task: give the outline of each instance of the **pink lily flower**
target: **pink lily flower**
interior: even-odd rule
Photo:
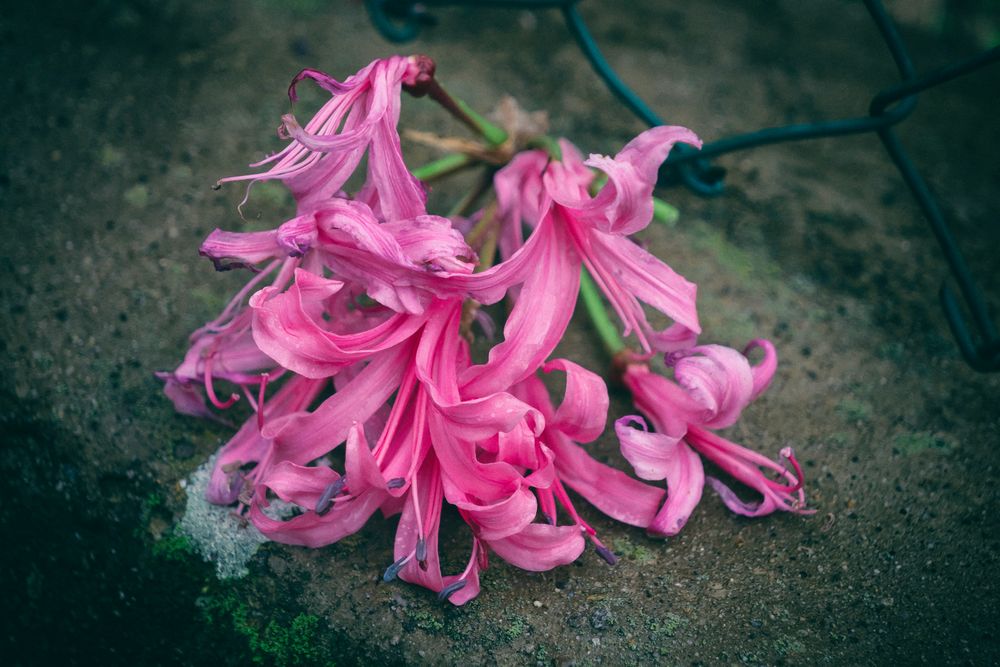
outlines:
[[[567,437],[583,443],[594,439],[603,431],[608,405],[605,385],[597,376],[566,360],[551,361],[543,369],[567,372],[567,395],[555,410],[537,378],[529,378],[513,392],[499,392],[475,398],[462,398],[459,378],[469,363],[467,342],[458,335],[461,301],[437,301],[428,308],[419,333],[372,358],[369,364],[312,413],[291,414],[270,421],[261,434],[272,439],[275,464],[259,479],[249,516],[256,526],[273,540],[316,547],[333,542],[359,529],[378,508],[386,515],[403,512],[397,530],[394,564],[385,572],[386,581],[397,577],[429,588],[458,605],[479,593],[479,573],[487,564],[488,550],[523,569],[544,570],[576,560],[588,539],[609,563],[616,559],[577,513],[559,477],[560,464],[586,489],[588,473],[603,478],[591,486],[609,497],[596,504],[641,526],[649,522],[663,498],[663,491],[643,484],[592,460]],[[441,572],[437,541],[442,503],[453,504],[472,531],[470,558],[462,572],[445,576]],[[285,522],[267,515],[268,493],[301,506],[303,513]],[[345,473],[311,463],[341,445],[345,446]],[[367,423],[394,393],[395,402],[375,430]],[[557,505],[562,505],[572,524],[558,525]],[[298,347],[300,342],[275,337],[275,344]],[[556,447],[574,461],[560,462]],[[636,493],[645,507],[637,510]]]
[[[713,433],[709,429],[725,428],[734,424],[743,409],[766,389],[772,379],[777,363],[776,351],[768,340],[752,340],[743,354],[724,346],[704,345],[667,355],[665,362],[674,369],[674,382],[652,371],[646,363],[630,363],[625,370],[624,381],[633,394],[637,406],[652,422],[656,432],[648,431],[644,420],[637,416],[627,416],[617,420],[615,426],[622,452],[640,478],[648,480],[667,480],[667,500],[647,527],[650,533],[668,536],[678,534],[700,499],[706,480],[732,511],[745,516],[761,516],[780,510],[803,514],[812,512],[805,508],[802,471],[790,446],[780,451],[795,471]],[[705,477],[699,455],[704,456],[732,477],[760,494],[760,502],[745,502],[719,479]],[[745,354],[756,347],[765,351],[762,361],[752,367]],[[779,481],[768,478],[761,469],[777,473]]]
[[[695,306],[696,286],[674,272],[671,268],[627,238],[647,226],[653,215],[652,194],[659,166],[677,141],[700,147],[701,141],[686,128],[661,126],[646,131],[627,144],[614,158],[593,155],[585,162],[577,149],[565,139],[560,141],[562,160],[553,161],[542,151],[523,152],[495,176],[500,215],[505,223],[499,244],[505,257],[512,256],[523,243],[522,226],[526,224],[537,232],[548,221],[564,230],[584,267],[590,272],[623,323],[625,336],[634,331],[644,350],[671,351],[692,344],[700,331]],[[653,331],[642,310],[644,302],[671,318],[675,324],[663,331]],[[594,197],[588,191],[596,176],[590,167],[604,171],[609,181]]]

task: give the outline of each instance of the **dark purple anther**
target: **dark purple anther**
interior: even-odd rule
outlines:
[[[438,595],[438,600],[443,601],[447,600],[455,593],[465,587],[467,581],[464,579],[460,579],[443,588]]]
[[[547,513],[543,512],[543,516],[546,522],[550,525],[555,525],[555,519]]]
[[[388,489],[395,489],[403,487],[407,481],[403,477],[398,477],[389,480],[386,485]]]
[[[408,555],[401,558],[396,561],[386,569],[383,575],[383,581],[387,583],[392,581],[397,577],[398,573],[405,565],[411,557]]]
[[[426,541],[422,537],[417,540],[415,551],[415,555],[418,561],[422,563],[426,561],[427,555],[427,548]]]
[[[606,547],[602,546],[595,546],[595,549],[599,556],[603,559],[610,565],[614,566],[618,561],[617,556],[610,550]]]
[[[346,483],[346,475],[340,477],[326,487],[317,502],[315,508],[316,514],[322,516],[329,512],[333,505],[333,498],[342,491]]]

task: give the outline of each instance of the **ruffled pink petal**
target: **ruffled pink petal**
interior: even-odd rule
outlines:
[[[345,470],[348,480],[347,485],[351,495],[356,495],[369,488],[381,491],[386,490],[386,481],[382,474],[368,445],[362,425],[356,422],[348,432],[345,448]]]
[[[626,336],[630,328],[636,328],[642,342],[653,332],[642,310],[641,302],[651,306],[695,334],[701,332],[696,309],[697,286],[685,279],[660,260],[627,238],[592,230],[588,235],[589,245],[587,252],[595,270],[595,278],[620,312],[626,326]],[[648,342],[642,344],[649,350]]]
[[[522,421],[507,432],[498,432],[495,439],[496,445],[495,451],[497,460],[503,461],[517,467],[535,469],[540,465],[537,435],[534,430],[526,421]],[[479,443],[480,447],[484,450],[490,450],[492,441],[484,441]]]
[[[615,421],[615,431],[620,443],[621,453],[632,466],[637,476],[641,479],[652,481],[666,479],[671,473],[671,467],[678,463],[677,444],[683,435],[672,436],[662,433],[648,432],[645,420],[637,416],[625,416]],[[635,424],[639,428],[632,428]]]
[[[317,548],[333,543],[360,530],[386,498],[386,494],[368,491],[355,498],[342,502],[336,502],[331,510],[321,516],[314,512],[309,512],[285,521],[274,519],[266,515],[260,505],[260,501],[255,501],[250,508],[250,521],[269,539],[288,544]]]
[[[323,318],[324,302],[342,289],[345,283],[327,279],[303,270],[296,270],[295,282],[286,292],[280,292],[274,288],[264,288],[250,298],[250,305],[253,311],[253,340],[259,348],[285,368],[308,377],[327,377],[338,372],[341,368],[371,357],[379,352],[396,346],[411,337],[424,323],[425,317],[396,314],[367,330],[349,334],[340,334],[327,330],[327,323]]]
[[[539,251],[533,272],[528,276],[504,327],[504,341],[491,349],[487,363],[470,367],[461,374],[459,382],[463,396],[482,396],[502,391],[533,373],[558,344],[572,315],[579,288],[579,261],[564,234],[556,225],[543,221],[521,252],[528,250],[534,240],[539,243]]]
[[[404,344],[390,350],[374,355],[366,367],[345,387],[326,400],[314,411],[307,413],[295,413],[275,419],[269,419],[263,431],[265,437],[273,438],[276,458],[304,464],[321,456],[345,441],[349,430],[355,422],[363,423],[386,402],[399,385],[412,352],[412,346]]]
[[[757,348],[763,349],[765,357],[757,364],[750,367],[753,378],[753,388],[750,400],[754,400],[766,390],[770,384],[777,367],[777,354],[774,345],[767,339],[755,339],[750,341],[742,353],[747,357],[751,351]]]
[[[647,529],[650,533],[665,536],[676,535],[683,527],[701,498],[705,482],[704,470],[698,455],[683,440],[665,444],[671,458],[666,467],[667,495],[665,503]]]
[[[652,197],[653,189],[657,180],[659,167],[676,143],[681,142],[700,148],[702,144],[696,135],[686,128],[673,126],[659,126],[643,132],[625,146],[613,160],[592,154],[585,164],[603,171],[608,175],[608,183],[587,207],[587,216],[599,231],[625,235],[633,234],[648,225],[653,213]]]
[[[277,242],[277,234],[274,230],[258,232],[231,232],[215,229],[202,243],[198,253],[212,260],[216,270],[223,271],[238,268],[254,268],[254,265],[265,261],[286,256],[286,254]]]
[[[340,474],[325,466],[302,466],[286,461],[280,461],[271,467],[265,476],[259,481],[278,496],[282,500],[310,510],[314,509],[326,488],[341,478]]]
[[[445,475],[449,480],[449,501],[454,503],[466,496],[475,497],[480,504],[489,505],[505,501],[523,485],[523,477],[516,467],[504,461],[482,462],[477,456],[477,446],[473,441],[460,439],[455,436],[453,424],[436,410],[432,410],[427,417],[435,454]]]
[[[295,84],[308,77],[333,94],[303,129],[292,116],[285,116],[283,131],[294,139],[284,150],[252,166],[271,165],[266,172],[222,179],[224,181],[281,179],[289,188],[298,202],[300,211],[311,211],[340,191],[369,148],[369,180],[373,185],[372,207],[391,220],[423,214],[425,195],[421,186],[409,173],[403,164],[396,127],[399,114],[401,84],[410,67],[406,58],[396,57],[376,61],[341,83],[316,70],[304,70],[292,82],[289,95],[295,99]]]
[[[701,142],[691,131],[680,127],[659,126],[645,131],[624,147],[613,159],[593,154],[584,164],[605,171],[609,181],[593,199],[573,181],[574,187],[567,188],[564,183],[556,183],[557,179],[565,179],[565,174],[556,169],[545,181],[551,195],[560,205],[573,210],[575,218],[603,232],[622,235],[632,234],[647,226],[653,214],[652,193],[657,179],[659,166],[665,159],[675,143],[682,142],[701,147]],[[564,163],[567,156],[564,151]]]
[[[575,561],[580,555],[585,547],[585,541],[582,533],[577,526],[557,526],[531,523],[518,532],[503,539],[489,540],[489,545],[501,558],[515,566],[528,571],[544,571]]]
[[[478,441],[501,432],[508,432],[524,420],[533,425],[535,432],[540,433],[545,424],[541,416],[534,408],[506,392],[501,391],[479,398],[462,400],[457,377],[458,362],[467,356],[464,344],[458,333],[461,311],[460,302],[442,302],[435,303],[428,311],[428,318],[415,357],[416,374],[433,400],[438,413],[447,420],[451,437],[459,440]]]
[[[478,538],[489,541],[504,538],[519,532],[532,522],[537,514],[537,502],[533,493],[526,487],[517,487],[504,498],[492,503],[482,503],[477,500],[476,487],[466,480],[456,481],[445,470],[444,483],[445,495],[449,502],[462,511],[466,521],[473,525]]]
[[[651,420],[656,432],[678,438],[684,437],[689,423],[696,420],[703,411],[703,406],[693,399],[688,392],[662,375],[652,372],[647,364],[629,364],[623,376],[623,381],[632,394],[637,408]]]
[[[704,410],[694,423],[710,428],[725,428],[735,423],[743,410],[752,399],[754,380],[747,358],[735,350],[719,345],[704,345],[676,353],[667,360],[674,363],[675,379]]]
[[[403,253],[415,266],[419,266],[431,271],[455,273],[471,273],[475,267],[476,255],[447,218],[430,215],[422,215],[411,218],[382,224],[382,228],[390,233],[399,245]]]
[[[501,231],[499,241],[500,256],[505,259],[512,256],[524,243],[524,225],[534,228],[541,220],[551,201],[543,185],[542,174],[550,159],[544,151],[526,151],[518,154],[502,169],[495,175],[493,181],[497,199],[497,216],[501,222]]]
[[[577,442],[584,443],[597,439],[603,432],[606,425],[609,402],[607,388],[602,378],[594,373],[566,359],[555,359],[546,363],[542,368],[545,374],[557,369],[566,373],[566,387],[564,399],[557,409],[550,427],[557,429]]]

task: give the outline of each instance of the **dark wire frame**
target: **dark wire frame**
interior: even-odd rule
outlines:
[[[877,93],[870,103],[868,116],[830,120],[768,128],[728,137],[705,145],[701,150],[682,145],[675,147],[661,171],[660,184],[680,182],[702,196],[715,196],[723,192],[725,170],[711,164],[708,158],[770,144],[875,132],[879,138],[925,216],[939,244],[972,319],[972,328],[967,324],[956,294],[946,280],[941,284],[940,297],[944,313],[963,358],[977,372],[1000,372],[1000,339],[984,298],[932,193],[899,141],[892,127],[913,113],[919,93],[1000,61],[1000,46],[989,49],[971,58],[954,63],[921,76],[917,75],[906,47],[880,0],[863,0],[899,71],[901,81]],[[604,57],[576,8],[577,0],[366,0],[365,4],[375,27],[390,41],[403,42],[415,39],[423,25],[433,22],[425,8],[434,5],[469,5],[524,9],[556,8],[561,10],[567,27],[595,72],[617,98],[637,116],[650,126],[663,125],[664,121],[633,91],[622,81]]]

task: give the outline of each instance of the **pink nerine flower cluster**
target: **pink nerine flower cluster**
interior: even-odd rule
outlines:
[[[476,597],[489,552],[523,569],[541,571],[574,561],[589,541],[609,564],[617,559],[575,509],[569,488],[617,520],[666,536],[677,533],[699,500],[705,479],[699,454],[764,497],[751,505],[718,480],[708,479],[733,511],[754,516],[777,510],[804,511],[800,471],[790,450],[782,450],[794,471],[710,432],[730,425],[769,382],[777,362],[770,342],[754,341],[766,354],[755,367],[741,353],[716,345],[696,346],[699,328],[693,285],[628,238],[651,221],[656,171],[676,142],[701,145],[695,134],[681,127],[657,127],[642,133],[612,158],[593,155],[587,161],[568,141],[560,141],[558,159],[540,149],[518,153],[494,178],[496,205],[466,237],[457,230],[469,224],[427,213],[424,185],[406,169],[397,129],[402,89],[423,85],[433,74],[424,58],[394,57],[374,62],[342,83],[313,69],[301,72],[291,85],[308,78],[330,93],[330,99],[304,127],[288,114],[280,132],[291,140],[285,149],[257,164],[261,172],[224,181],[280,180],[296,198],[297,215],[269,231],[243,233],[215,230],[200,249],[221,270],[248,268],[253,276],[217,318],[193,333],[189,352],[175,371],[160,374],[178,412],[208,417],[244,398],[255,412],[217,455],[207,495],[214,504],[235,504],[264,535],[281,542],[319,548],[356,532],[377,512],[398,516],[394,560],[383,577],[420,584],[458,605]],[[608,391],[601,377],[567,359],[549,359],[573,315],[583,269],[593,277],[629,335],[633,332],[644,354],[631,356],[623,377],[655,432],[638,416],[616,422],[623,453],[643,480],[666,480],[666,487],[643,482],[593,459],[583,446],[601,436],[607,421]],[[471,530],[467,566],[456,572],[442,573],[438,536],[444,505],[452,505]],[[509,308],[502,338],[479,364],[470,355],[471,322],[485,323],[477,308],[506,298]],[[565,393],[554,404],[540,377],[548,372],[565,375]],[[655,353],[664,353],[674,380],[652,373],[647,363]],[[674,324],[659,332],[647,321],[644,304],[668,317]],[[365,180],[355,193],[343,189],[365,159]],[[290,519],[271,511],[276,498],[296,507]],[[761,467],[777,472],[778,481],[765,477]],[[608,180],[596,189],[597,170]]]

